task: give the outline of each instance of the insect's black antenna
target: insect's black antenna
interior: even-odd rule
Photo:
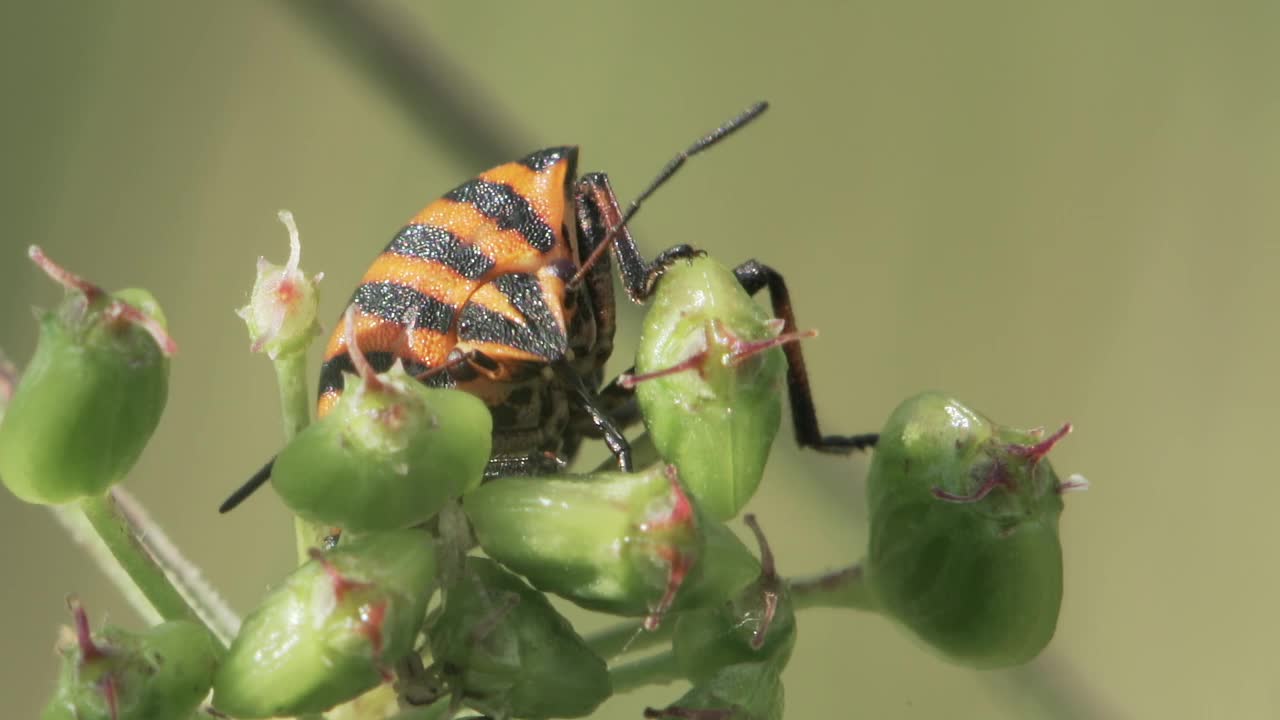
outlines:
[[[270,479],[275,458],[267,463],[239,488],[232,493],[222,504],[219,508],[219,513],[226,513],[233,509],[246,499]]]
[[[592,253],[581,265],[578,271],[568,283],[568,288],[576,287],[588,271],[610,247],[617,236],[628,224],[639,210],[643,202],[647,199],[682,167],[689,158],[716,144],[752,121],[764,112],[768,107],[768,102],[762,101],[752,105],[711,132],[698,140],[672,158],[651,182],[628,206],[622,217],[620,224],[610,229]]]

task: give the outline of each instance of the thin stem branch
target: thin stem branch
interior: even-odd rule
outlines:
[[[593,634],[586,638],[586,643],[599,656],[607,660],[625,653],[638,652],[669,642],[674,632],[675,623],[673,619],[653,631],[644,630],[642,622],[629,622],[619,624]]]
[[[72,538],[89,556],[137,613],[146,625],[156,625],[164,620],[117,560],[79,506],[74,504],[48,506],[51,512]]]
[[[790,587],[797,610],[814,607],[836,608],[874,611],[878,608],[869,588],[860,563],[833,572],[814,577],[790,581]]]
[[[142,544],[126,518],[121,514],[113,497],[109,494],[99,497],[92,497],[81,500],[79,506],[87,521],[92,526],[121,567],[161,617],[166,620],[187,620],[203,624],[200,618],[170,581],[166,573]]]
[[[468,165],[488,166],[516,158],[530,149],[521,139],[515,123],[499,110],[499,105],[477,92],[475,83],[424,33],[413,31],[419,24],[388,3],[371,0],[327,0],[323,2],[295,0],[286,4],[311,27],[319,32],[348,56],[350,64],[363,70],[374,84],[387,93],[395,103],[409,113],[430,139]]]
[[[229,644],[239,630],[240,618],[220,594],[204,577],[200,569],[184,556],[159,525],[153,521],[141,503],[122,487],[118,486],[111,493],[122,516],[132,529],[138,541],[156,561],[188,603],[224,644]]]
[[[620,695],[645,686],[659,684],[668,684],[684,678],[679,670],[673,651],[666,651],[645,658],[627,663],[610,669],[610,679],[614,695]]]
[[[304,350],[280,354],[271,361],[276,372],[284,430],[286,440],[290,440],[308,426],[311,420],[311,401],[307,386],[307,354]],[[305,563],[309,558],[309,550],[320,546],[328,530],[295,515],[294,523],[296,555],[299,563]]]

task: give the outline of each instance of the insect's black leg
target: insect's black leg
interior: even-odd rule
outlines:
[[[600,407],[597,395],[588,388],[582,379],[567,362],[556,362],[551,365],[557,376],[565,385],[579,406],[603,437],[604,441],[616,458],[620,469],[625,472],[632,472],[632,467],[629,443],[609,414]]]
[[[275,458],[273,457],[247,481],[230,495],[219,507],[219,513],[227,513],[243,502],[270,479]]]
[[[596,393],[597,406],[609,416],[617,427],[624,429],[641,422],[643,418],[635,398],[635,389],[622,387],[616,378]],[[602,436],[595,424],[578,422],[573,429],[594,439]],[[624,374],[634,374],[634,367],[627,369]]]
[[[638,303],[645,301],[652,293],[657,281],[669,266],[679,259],[702,254],[689,245],[678,245],[661,252],[652,263],[644,261],[627,227],[622,226],[623,216],[607,176],[602,173],[590,173],[579,179],[575,194],[581,242],[597,249],[612,232],[612,251],[617,261],[624,288],[631,299]]]
[[[878,440],[878,434],[872,433],[849,436],[824,436],[820,429],[800,344],[792,342],[782,346],[788,365],[787,380],[793,424],[798,444],[824,452],[842,454],[874,447]],[[733,270],[744,290],[753,295],[767,286],[774,314],[784,321],[783,334],[797,330],[788,290],[782,275],[771,268],[755,260],[749,260]]]

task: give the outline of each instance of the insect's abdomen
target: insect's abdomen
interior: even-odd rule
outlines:
[[[463,184],[423,209],[400,230],[365,274],[352,297],[356,341],[377,371],[389,368],[398,357],[412,374],[441,366],[458,341],[458,316],[476,290],[502,274],[525,272],[536,273],[558,260],[576,258],[567,222],[571,199],[569,186],[575,176],[577,148],[559,147],[539,151],[521,160],[496,167]],[[346,326],[342,319],[329,339],[321,368],[318,413],[323,417],[338,399],[343,389],[342,372],[353,372],[346,346]],[[448,375],[440,374],[438,382],[449,383]]]

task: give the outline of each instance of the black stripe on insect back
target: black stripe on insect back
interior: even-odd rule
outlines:
[[[480,179],[472,179],[443,196],[455,202],[470,204],[482,214],[497,221],[500,229],[518,231],[530,245],[540,252],[547,253],[555,246],[555,236],[551,227],[546,224],[526,199],[508,185],[488,182]]]
[[[432,225],[412,224],[402,228],[388,246],[387,252],[402,256],[438,262],[469,279],[479,279],[493,268],[494,261],[473,245],[465,242],[449,231]]]
[[[571,163],[575,163],[577,148],[570,146],[563,146],[544,149],[533,153],[517,161],[534,172],[540,173],[554,166],[564,158],[568,157]],[[572,176],[572,164],[568,175]]]
[[[523,316],[525,321],[520,323],[473,302],[465,306],[459,318],[459,337],[466,341],[495,343],[553,360],[563,356],[567,346],[567,340],[554,316],[546,304],[539,284],[534,276],[520,273],[499,276],[492,282]]]
[[[343,374],[357,374],[349,354],[344,352],[322,363],[320,371],[318,396],[328,392],[343,390]],[[381,373],[391,368],[397,357],[393,352],[375,351],[365,353],[367,360],[375,371]],[[443,386],[452,383],[448,373],[439,373],[427,379],[427,384],[433,386]],[[426,365],[412,361],[406,361],[404,366],[407,373],[411,375],[418,375],[429,369]]]
[[[413,288],[393,282],[370,282],[359,285],[351,301],[363,312],[395,323],[407,325],[412,322],[415,329],[431,330],[443,333],[451,328],[455,313],[453,306],[423,294]]]

